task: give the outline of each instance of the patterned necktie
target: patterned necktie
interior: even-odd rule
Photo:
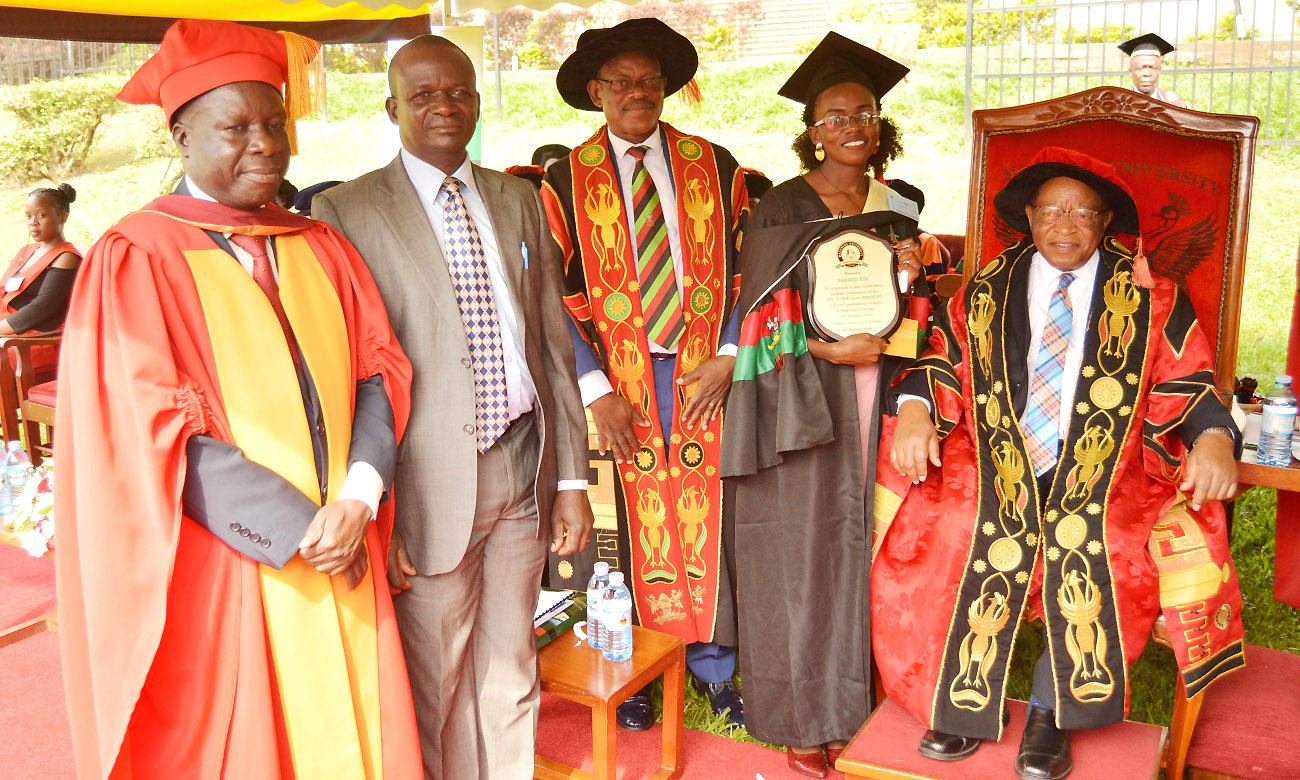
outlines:
[[[476,394],[476,437],[479,452],[485,452],[496,442],[509,426],[508,407],[502,336],[480,236],[466,209],[461,192],[462,183],[454,177],[446,177],[441,188],[446,194],[444,217],[446,232],[446,258],[468,342],[473,370]]]
[[[261,235],[247,235],[232,233],[229,238],[230,242],[252,256],[253,262],[252,278],[268,299],[282,328],[294,366],[301,371],[301,359],[297,343],[280,298],[277,284],[266,249],[266,237]]]
[[[1062,273],[1059,278],[1057,289],[1053,292],[1048,309],[1048,314],[1029,390],[1029,396],[1023,424],[1028,451],[1036,476],[1044,473],[1054,465],[1057,459],[1063,370],[1072,328],[1072,308],[1067,289],[1074,278],[1073,273]]]
[[[647,146],[632,146],[627,152],[635,161],[632,185],[633,207],[637,241],[639,286],[645,329],[649,339],[670,351],[676,349],[684,328],[680,295],[670,249],[667,229],[659,195],[644,163]]]

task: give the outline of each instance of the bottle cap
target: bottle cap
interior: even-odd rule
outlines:
[[[594,564],[593,570],[595,574],[608,574],[610,569],[609,567],[609,563],[604,561],[599,561]]]
[[[7,442],[7,451],[12,452],[19,451],[22,449],[22,445],[21,441],[17,440]]]
[[[610,586],[624,585],[624,573],[616,570],[610,572]]]
[[[1275,379],[1275,384],[1283,384],[1290,385],[1292,381],[1292,377],[1288,375],[1282,374],[1284,375],[1278,375]]]

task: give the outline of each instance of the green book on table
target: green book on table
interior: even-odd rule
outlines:
[[[586,619],[586,605],[587,597],[585,591],[569,591],[571,603],[543,622],[535,628],[536,646],[539,650],[553,640],[569,632],[577,623]],[[548,591],[554,589],[542,589]]]

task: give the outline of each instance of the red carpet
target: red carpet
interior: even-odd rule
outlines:
[[[46,632],[0,649],[0,756],[0,780],[60,780],[75,777],[62,685],[57,632]],[[742,744],[723,737],[689,730],[685,732],[685,770],[683,776],[686,780],[753,780],[758,772],[767,780],[793,780],[802,777],[786,769],[784,754],[751,744]],[[590,770],[592,765],[590,709],[544,694],[538,738],[539,751],[550,758]],[[657,725],[645,733],[618,732],[619,780],[647,777],[658,765],[662,727]]]
[[[74,777],[74,766],[63,693],[57,633],[45,632],[0,649],[0,777],[4,780],[61,780]]]
[[[33,558],[20,548],[0,542],[0,631],[44,614],[55,608],[54,561],[51,557]]]
[[[1002,780],[1014,776],[1013,767],[1023,730],[1025,703],[1009,700],[1010,720],[999,743],[984,742],[971,757],[957,762],[940,762],[922,756],[915,748],[926,729],[892,699],[886,699],[877,709],[849,750],[844,755],[845,759],[861,761],[893,772],[900,777],[925,777],[943,780]],[[1104,728],[1071,732],[1073,767],[1069,780],[1148,780],[1157,776],[1164,729],[1155,725],[1124,721]]]
[[[684,735],[684,765],[683,780],[754,780],[758,773],[766,780],[794,780],[807,777],[788,770],[784,754],[755,744],[736,742],[728,738],[686,729]],[[546,757],[591,772],[592,765],[591,709],[543,693],[536,752]],[[619,730],[617,738],[618,779],[635,780],[649,776],[659,765],[663,725],[656,724],[650,731],[635,733]],[[841,773],[831,772],[829,778],[844,778]]]

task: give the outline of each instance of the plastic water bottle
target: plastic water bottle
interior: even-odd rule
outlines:
[[[1257,452],[1257,462],[1265,465],[1286,467],[1290,465],[1292,457],[1291,447],[1297,411],[1296,397],[1291,389],[1291,376],[1279,374],[1276,378],[1274,388],[1264,401]]]
[[[625,661],[631,658],[633,652],[632,615],[632,595],[624,583],[624,573],[613,570],[610,574],[610,584],[605,593],[602,605],[603,646],[602,651],[605,659],[611,661]]]
[[[26,484],[32,468],[29,458],[23,449],[20,441],[9,441],[7,447],[7,451],[5,459],[5,492],[8,509],[12,509],[17,503],[19,496]]]
[[[604,595],[610,584],[610,571],[608,562],[600,561],[594,564],[593,574],[587,586],[587,624],[586,628],[587,640],[590,647],[596,649],[601,649],[603,644],[602,611],[601,607]]]

